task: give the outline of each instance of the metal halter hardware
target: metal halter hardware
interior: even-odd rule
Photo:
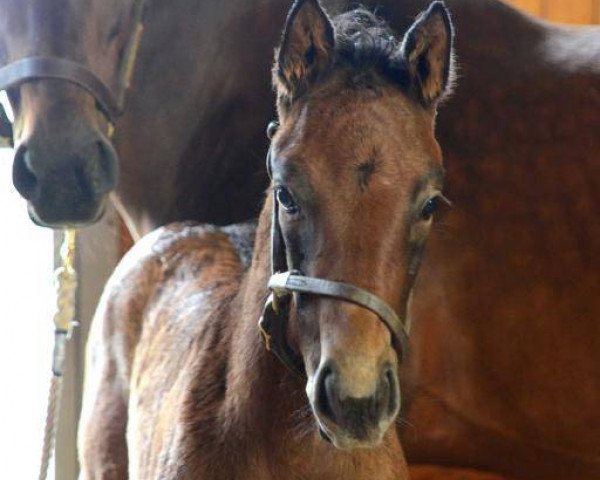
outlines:
[[[96,102],[97,107],[105,116],[110,124],[114,125],[123,110],[125,92],[129,85],[143,30],[142,22],[145,0],[135,0],[133,7],[133,15],[134,25],[133,30],[125,47],[123,58],[119,68],[117,83],[118,90],[116,96],[91,70],[79,63],[65,58],[56,57],[34,56],[22,58],[0,68],[0,90],[6,90],[32,81],[46,79],[60,79],[77,85],[92,95]],[[3,108],[0,106],[0,138],[8,138],[12,141],[12,126]]]
[[[392,337],[392,343],[401,358],[406,354],[408,346],[408,327],[398,316],[392,307],[379,297],[352,284],[305,276],[298,270],[289,269],[287,261],[286,249],[279,222],[279,209],[275,191],[272,198],[273,208],[271,231],[271,266],[272,274],[268,282],[268,287],[271,292],[266,302],[258,325],[267,350],[271,351],[292,371],[300,375],[304,372],[303,360],[289,345],[286,338],[286,324],[289,314],[289,309],[293,293],[323,296],[356,304],[376,314],[389,330]],[[267,156],[267,172],[272,179],[271,163],[272,150],[270,146]],[[277,122],[271,122],[267,130],[270,140],[278,127]]]

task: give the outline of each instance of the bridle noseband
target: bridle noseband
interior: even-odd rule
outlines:
[[[294,293],[315,295],[349,302],[360,306],[376,314],[389,330],[392,337],[392,343],[400,358],[405,357],[408,347],[408,327],[398,316],[389,304],[377,296],[352,284],[305,276],[299,271],[288,268],[286,249],[279,222],[279,207],[275,192],[272,197],[273,209],[271,232],[271,276],[268,282],[268,287],[271,292],[266,302],[258,325],[267,350],[271,351],[292,371],[300,375],[304,375],[304,364],[301,356],[292,349],[287,341],[286,330],[291,300]],[[272,145],[267,154],[267,171],[271,179]],[[278,125],[272,121],[267,130],[269,139],[272,139]]]
[[[34,56],[19,59],[0,68],[0,91],[19,86],[35,80],[52,79],[63,80],[77,85],[85,90],[95,99],[97,107],[104,115],[111,126],[113,126],[123,110],[125,94],[130,82],[143,30],[142,22],[145,0],[135,0],[133,7],[133,30],[126,45],[118,73],[116,95],[112,92],[110,88],[88,68],[77,62],[64,58],[56,57]],[[7,138],[12,142],[12,126],[4,109],[0,106],[0,137]]]

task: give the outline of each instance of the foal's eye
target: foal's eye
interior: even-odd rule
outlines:
[[[444,204],[449,205],[451,204],[446,198],[441,195],[439,195],[429,199],[425,204],[421,212],[421,219],[427,221],[431,219],[439,209],[440,205]]]
[[[295,201],[293,197],[287,188],[283,187],[277,187],[276,196],[277,200],[282,208],[288,213],[296,213],[299,211],[299,207]]]

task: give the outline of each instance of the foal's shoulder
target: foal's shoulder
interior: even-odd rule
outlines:
[[[203,269],[214,270],[216,266],[221,273],[225,270],[242,271],[248,267],[252,256],[255,228],[255,222],[240,223],[223,227],[193,222],[178,222],[156,229],[139,240],[122,259],[113,276],[114,281],[121,282],[124,277],[141,276],[147,277],[151,272],[155,273],[159,272],[162,279],[176,275],[180,279],[188,275],[197,276]]]
[[[142,256],[147,255],[158,258],[165,264],[180,261],[184,258],[189,262],[191,257],[205,257],[211,263],[218,260],[225,261],[229,260],[239,264],[243,267],[248,266],[252,256],[254,237],[256,227],[254,222],[240,223],[222,227],[208,224],[202,224],[194,222],[177,222],[160,228],[149,234],[149,238],[144,237],[140,246],[139,252]]]
[[[153,259],[165,262],[173,257],[198,250],[234,250],[242,264],[247,264],[252,254],[256,222],[249,222],[230,225],[222,227],[214,225],[188,221],[172,223],[154,230],[143,237],[128,251],[121,261],[122,268],[129,269],[133,268],[135,264]]]

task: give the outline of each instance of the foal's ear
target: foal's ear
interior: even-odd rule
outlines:
[[[274,70],[274,78],[276,86],[286,94],[291,96],[328,68],[334,49],[334,28],[327,15],[322,8],[318,0],[296,0],[288,15],[281,43],[276,55]]]
[[[401,47],[401,51],[407,64],[412,83],[420,98],[425,106],[430,106],[443,96],[449,88],[453,75],[452,67],[453,59],[453,29],[449,14],[442,1],[435,1],[426,11],[422,12],[405,35]]]

